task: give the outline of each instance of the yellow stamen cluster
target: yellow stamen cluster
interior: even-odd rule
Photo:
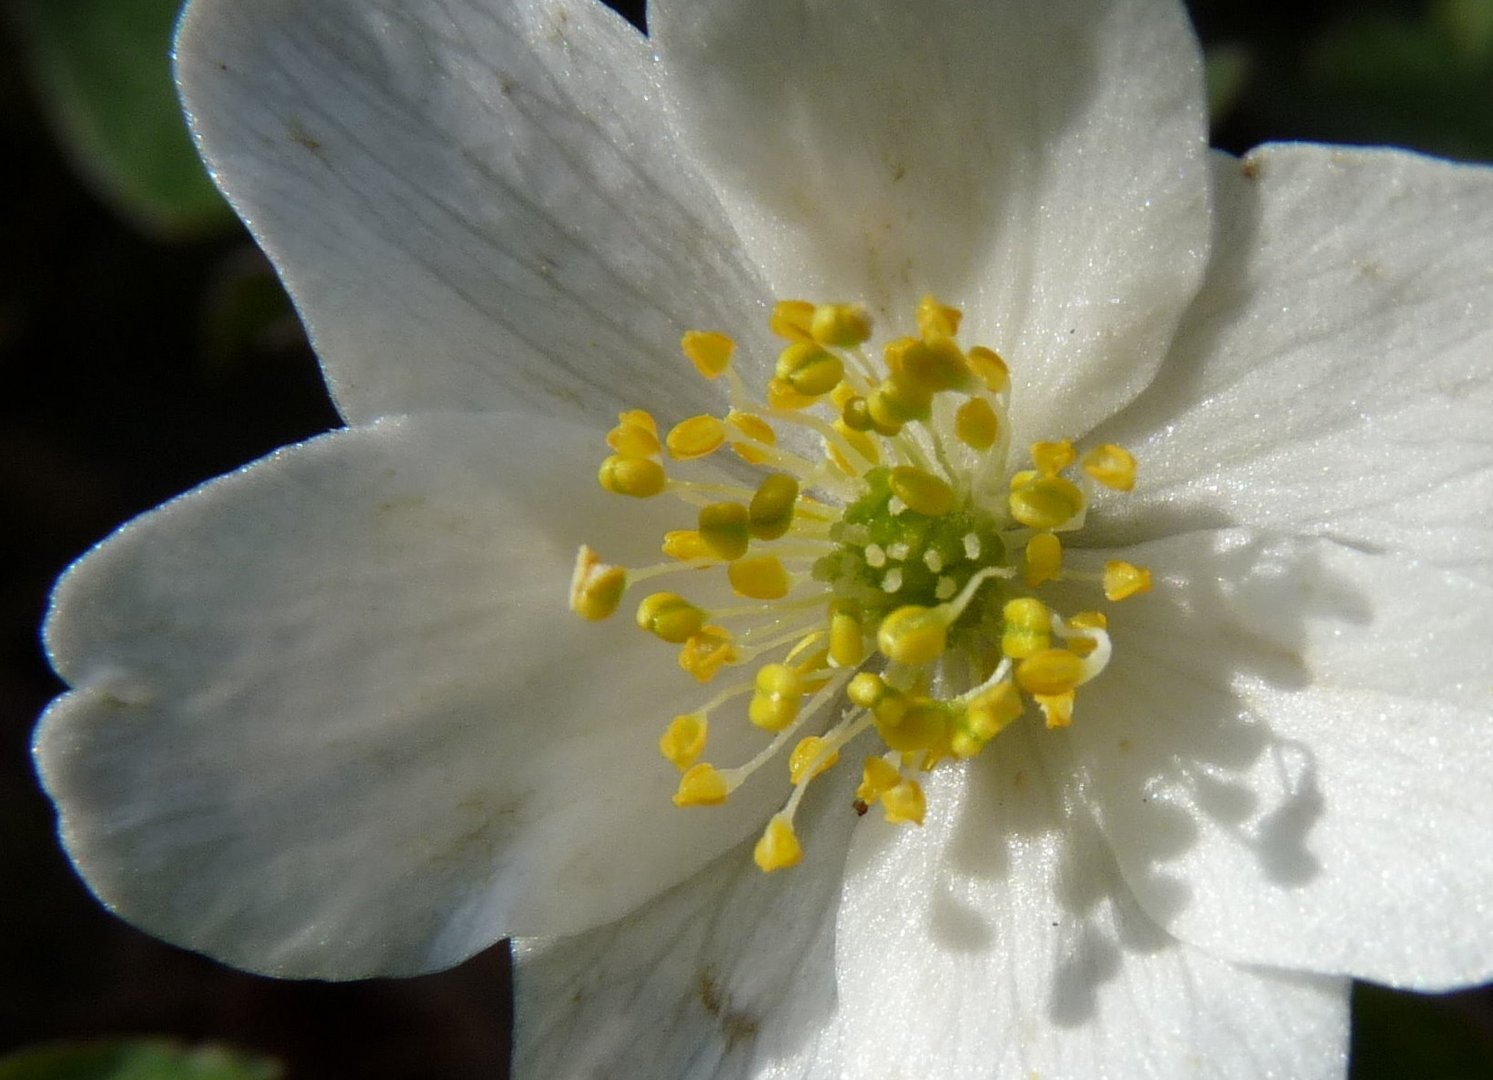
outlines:
[[[661,438],[655,418],[640,409],[621,413],[598,477],[603,489],[644,499],[669,491],[693,517],[662,536],[663,563],[623,570],[583,546],[571,586],[571,608],[589,620],[610,617],[629,587],[655,577],[717,569],[736,601],[703,603],[680,592],[651,591],[635,607],[637,626],[677,649],[680,669],[706,685],[729,669],[748,668],[693,711],[673,718],[659,739],[659,752],[681,772],[674,800],[678,806],[716,805],[774,758],[784,758],[792,794],[767,824],[754,853],[764,872],[790,867],[804,856],[792,822],[808,784],[836,765],[848,743],[871,731],[882,749],[864,760],[855,807],[861,814],[879,803],[888,822],[922,824],[927,806],[919,776],[944,761],[972,758],[1033,707],[1051,728],[1071,724],[1078,689],[1105,669],[1111,650],[1105,615],[1095,610],[1063,618],[1037,594],[1052,581],[1094,583],[1111,603],[1149,590],[1149,571],[1117,560],[1096,569],[1071,568],[1063,538],[1081,530],[1095,492],[1132,490],[1135,459],[1115,444],[1080,451],[1066,439],[1030,445],[1031,467],[1008,474],[1010,374],[995,350],[958,344],[961,312],[926,296],[915,311],[916,335],[888,340],[874,359],[870,315],[858,305],[783,301],[774,306],[769,327],[784,343],[756,398],[736,368],[736,344],[718,331],[688,331],[681,350],[701,376],[726,383],[731,404],[723,414],[684,417]],[[726,769],[705,761],[712,713],[731,705],[769,738],[752,760]],[[763,471],[755,484],[674,476],[673,464],[705,460],[725,448]],[[971,685],[953,691],[950,671]]]

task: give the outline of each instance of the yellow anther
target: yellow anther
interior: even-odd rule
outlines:
[[[868,414],[877,430],[889,429],[895,431],[908,422],[927,419],[930,414],[932,392],[901,374],[893,373],[873,390],[867,402]]]
[[[767,730],[777,732],[788,726],[797,715],[804,691],[804,682],[799,672],[785,664],[773,663],[764,665],[757,672],[754,683],[754,695],[748,709],[749,718],[752,723]]]
[[[789,763],[790,778],[794,785],[822,774],[838,762],[839,755],[826,740],[818,736],[810,736],[801,740],[791,753]]]
[[[811,329],[816,309],[815,305],[807,301],[793,300],[782,300],[775,304],[769,320],[769,329],[774,335],[792,342],[811,340]]]
[[[1016,667],[1016,680],[1023,690],[1033,695],[1051,696],[1064,694],[1074,689],[1082,679],[1084,672],[1083,660],[1067,649],[1049,648],[1025,657]]]
[[[734,592],[743,597],[761,600],[773,600],[782,598],[790,591],[791,581],[779,558],[772,555],[739,558],[727,567],[729,581]]]
[[[985,451],[994,445],[999,435],[1000,425],[995,411],[984,398],[972,397],[957,409],[954,420],[955,433],[961,442],[977,451]]]
[[[907,351],[919,343],[919,339],[912,337],[900,337],[890,341],[884,346],[883,353],[884,362],[888,372],[894,375],[902,371],[903,359]]]
[[[672,530],[666,532],[661,547],[662,552],[671,558],[683,561],[705,558],[715,558],[714,553],[706,543],[701,535],[696,530]]]
[[[897,724],[909,703],[905,695],[873,671],[862,671],[850,681],[850,686],[845,687],[845,694],[851,703],[873,713],[881,723]]]
[[[1023,578],[1028,587],[1034,588],[1047,581],[1056,578],[1061,568],[1062,558],[1062,547],[1057,535],[1043,531],[1032,536],[1025,547],[1025,565]]]
[[[1067,619],[1068,627],[1077,630],[1092,630],[1103,631],[1107,629],[1107,619],[1102,612],[1089,611],[1079,613]],[[1067,639],[1066,647],[1081,657],[1088,656],[1098,646],[1095,638],[1087,636],[1074,636]]]
[[[712,680],[722,667],[735,661],[738,655],[732,638],[728,631],[718,626],[706,626],[684,643],[679,655],[679,666],[702,684]]]
[[[872,431],[875,425],[869,413],[866,399],[852,394],[841,405],[840,421],[846,429],[858,432]]]
[[[670,455],[678,460],[690,460],[707,456],[719,448],[725,441],[726,433],[724,425],[720,419],[709,415],[699,415],[682,421],[674,426],[667,435],[666,442]]]
[[[1077,454],[1070,440],[1064,439],[1059,441],[1032,443],[1030,449],[1032,458],[1038,472],[1045,477],[1051,477],[1072,465],[1077,458]]]
[[[889,749],[905,752],[922,751],[940,752],[947,748],[949,731],[949,709],[943,702],[925,698],[911,701],[895,723],[885,722],[879,714],[874,714],[878,733]]]
[[[889,485],[893,493],[903,501],[910,509],[930,517],[937,517],[947,514],[955,508],[957,496],[953,488],[944,480],[933,474],[912,466],[901,466],[890,470]]]
[[[1075,693],[1072,689],[1063,693],[1054,695],[1034,694],[1034,699],[1042,710],[1047,728],[1051,729],[1070,726],[1072,717]]]
[[[915,341],[901,353],[901,375],[930,392],[935,393],[957,389],[967,389],[973,386],[974,378],[962,351],[952,337],[935,331],[926,335],[922,341]]]
[[[767,385],[767,402],[772,409],[791,411],[803,409],[815,403],[815,397],[802,393],[786,380],[779,378],[772,378]]]
[[[721,333],[694,330],[684,333],[681,342],[681,348],[684,354],[706,379],[715,379],[725,372],[730,365],[736,346],[731,338]]]
[[[759,484],[748,505],[748,529],[751,536],[764,540],[778,539],[787,533],[792,523],[800,488],[797,480],[790,475],[779,473],[769,475]]]
[[[996,394],[1003,394],[1009,391],[1010,387],[1009,369],[1000,355],[993,350],[983,346],[973,346],[966,354],[966,361],[971,369],[989,391]]]
[[[1152,584],[1150,570],[1122,561],[1110,561],[1105,564],[1103,576],[1103,587],[1106,598],[1112,602],[1116,602],[1137,594],[1150,591]]]
[[[1067,620],[1069,625],[1076,628],[1105,630],[1108,626],[1108,621],[1106,616],[1103,612],[1095,610],[1076,613]]]
[[[767,446],[776,445],[776,432],[765,420],[753,414],[733,410],[727,414],[727,422],[750,439]],[[747,442],[733,441],[732,448],[742,458],[752,464],[761,464],[767,460],[768,454],[763,448]]]
[[[809,331],[815,341],[826,347],[852,348],[866,342],[871,334],[871,320],[864,307],[857,304],[826,304],[815,307]]]
[[[572,611],[591,621],[605,620],[616,611],[626,587],[626,570],[622,567],[604,563],[589,546],[582,545],[578,552],[570,587],[570,606]]]
[[[907,778],[881,794],[881,800],[884,808],[885,818],[890,823],[899,824],[910,823],[922,826],[925,817],[926,805],[923,790],[915,779]]]
[[[859,613],[848,604],[837,602],[831,609],[829,624],[829,662],[838,668],[855,668],[865,659],[864,628]]]
[[[1016,687],[1010,681],[1002,681],[969,702],[958,722],[958,729],[952,740],[954,752],[961,757],[970,757],[1022,715],[1024,707]]]
[[[1036,598],[1018,598],[1007,602],[1003,609],[1004,625],[1001,644],[1002,653],[1006,656],[1018,660],[1038,653],[1049,648],[1051,640],[1051,618],[1047,608]]]
[[[729,561],[740,558],[747,550],[750,540],[748,508],[740,503],[723,502],[709,504],[701,508],[698,515],[697,531],[712,553],[722,559]]]
[[[1113,444],[1105,444],[1085,452],[1081,465],[1085,473],[1104,486],[1117,491],[1127,492],[1133,490],[1136,473],[1136,463],[1134,457],[1123,447]]]
[[[803,852],[790,819],[782,812],[772,817],[754,849],[754,860],[763,872],[769,873],[796,865],[802,860]]]
[[[856,798],[865,803],[870,804],[876,802],[884,793],[897,785],[901,780],[900,769],[882,757],[876,756],[867,758],[864,763],[862,781],[856,792]]]
[[[843,362],[835,355],[814,342],[796,342],[786,347],[778,357],[775,373],[776,378],[785,382],[797,393],[813,399],[831,392],[842,378],[844,370]]]
[[[643,410],[630,410],[619,414],[619,424],[609,432],[606,440],[609,447],[622,457],[646,458],[658,455],[661,451],[656,422],[650,414]]]
[[[663,468],[657,461],[647,458],[612,455],[605,459],[598,472],[598,481],[603,488],[611,493],[647,499],[658,494],[666,487],[667,478]]]
[[[882,620],[877,633],[878,647],[883,654],[895,662],[913,665],[928,663],[942,655],[946,646],[949,618],[945,610],[915,605],[907,605],[894,611]]]
[[[1083,494],[1072,482],[1061,476],[1042,476],[1009,495],[1010,514],[1020,523],[1035,529],[1052,529],[1060,527],[1078,515],[1084,508]]]
[[[659,749],[661,754],[682,772],[690,768],[698,759],[705,747],[707,736],[707,722],[705,716],[696,713],[676,716],[659,739]]]
[[[1015,492],[1029,486],[1038,479],[1040,474],[1034,469],[1016,471],[1011,477],[1009,485],[1011,491]]]
[[[961,310],[941,304],[933,295],[927,294],[919,301],[916,311],[916,321],[921,333],[927,335],[934,333],[950,336],[957,334],[962,316]]]
[[[664,641],[674,644],[682,644],[701,631],[707,618],[706,612],[676,594],[663,592],[650,595],[640,602],[635,617],[638,626]]]
[[[729,791],[724,777],[709,763],[701,763],[690,768],[681,776],[678,788],[672,800],[678,807],[720,805],[726,801]]]

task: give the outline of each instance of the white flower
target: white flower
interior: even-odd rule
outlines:
[[[296,297],[348,426],[217,480],[129,524],[67,572],[45,632],[55,667],[75,687],[43,716],[35,751],[71,856],[104,903],[151,932],[259,972],[342,977],[439,969],[506,935],[580,935],[519,944],[518,1070],[538,1077],[1333,1076],[1343,1072],[1348,977],[1434,990],[1491,974],[1493,635],[1493,172],[1384,151],[1280,145],[1237,160],[1205,151],[1197,49],[1179,7],[1161,0],[874,3],[843,0],[661,0],[648,41],[587,0],[192,0],[179,37],[180,82],[208,161]],[[620,409],[641,406],[670,421],[722,409],[718,390],[677,355],[682,329],[731,330],[746,381],[766,378],[768,305],[780,296],[860,301],[893,334],[925,292],[963,308],[965,342],[995,345],[1011,363],[1014,444],[1062,436],[1128,446],[1142,463],[1135,495],[1099,503],[1082,531],[1091,554],[1152,566],[1158,588],[1114,615],[1112,659],[1061,731],[1027,716],[975,758],[927,773],[923,829],[853,814],[854,765],[816,780],[797,815],[803,864],[768,877],[750,851],[787,784],[756,776],[720,808],[678,811],[657,731],[701,698],[665,649],[621,620],[584,625],[564,605],[578,544],[630,566],[652,561],[676,506],[609,496],[595,485],[599,441]],[[745,760],[763,741],[750,724],[713,723],[711,755]]]

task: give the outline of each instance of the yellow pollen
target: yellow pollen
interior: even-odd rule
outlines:
[[[678,807],[720,805],[726,801],[729,791],[725,778],[709,763],[701,763],[690,768],[681,776],[678,788],[673,798],[674,804]]]
[[[721,668],[737,659],[737,654],[731,634],[720,627],[707,625],[687,640],[680,652],[678,660],[680,667],[701,683],[707,683],[717,675]]]
[[[643,410],[630,410],[619,414],[619,424],[609,432],[606,442],[619,456],[630,458],[644,458],[658,455],[661,451],[656,422],[650,414]]]
[[[1087,589],[1115,602],[1151,588],[1148,570],[1114,560],[1099,575],[1079,565],[1087,516],[1105,512],[1098,490],[1129,491],[1135,485],[1136,461],[1125,448],[1105,443],[1081,453],[1064,437],[1029,444],[1030,467],[1016,470],[1010,459],[1012,373],[998,351],[958,340],[962,312],[927,295],[917,304],[915,334],[872,336],[872,318],[860,304],[782,300],[773,307],[768,327],[780,342],[768,377],[751,386],[734,362],[737,343],[723,333],[693,329],[680,337],[681,351],[705,379],[721,379],[728,408],[660,423],[642,408],[620,413],[596,476],[605,491],[638,499],[668,494],[683,510],[678,526],[662,534],[662,561],[639,567],[613,566],[582,546],[571,580],[569,606],[589,621],[614,615],[632,585],[671,574],[682,584],[634,599],[636,625],[676,649],[680,670],[704,685],[730,666],[742,668],[661,730],[657,750],[680,773],[673,799],[678,806],[719,805],[758,770],[786,767],[792,789],[755,844],[754,859],[768,873],[795,865],[804,855],[792,821],[807,789],[860,740],[873,740],[852,805],[858,815],[880,802],[887,822],[922,825],[927,811],[924,774],[976,756],[1014,724],[1070,726],[1079,689],[1104,671],[1115,647],[1102,611],[1062,612],[1056,598]],[[710,764],[706,744],[719,749],[722,724],[756,743],[742,761]],[[712,472],[695,462],[727,446],[749,466]],[[682,580],[708,581],[695,604]]]
[[[827,347],[852,348],[866,342],[871,336],[871,322],[868,314],[863,306],[850,304],[827,304],[818,306],[813,310],[809,331],[815,342]]]
[[[987,451],[996,443],[1000,429],[998,417],[988,401],[979,397],[972,397],[957,409],[954,420],[956,437],[967,446],[977,451]]]
[[[923,790],[915,779],[906,778],[881,794],[886,821],[893,823],[912,823],[921,826],[924,821],[926,806]]]
[[[699,714],[686,714],[675,717],[658,741],[661,754],[682,772],[690,768],[698,759],[705,747],[707,735],[707,722],[705,717]]]
[[[953,510],[957,503],[957,494],[947,482],[928,472],[909,465],[892,469],[889,478],[891,490],[912,510],[930,517],[943,516]]]
[[[1124,448],[1114,444],[1104,444],[1087,452],[1083,457],[1081,467],[1086,474],[1104,486],[1117,491],[1130,492],[1135,485],[1136,465],[1134,457]]]
[[[802,859],[803,853],[790,819],[780,812],[772,817],[754,849],[754,861],[763,872],[771,872],[797,865]]]
[[[878,756],[866,758],[863,768],[863,779],[856,792],[856,797],[865,803],[870,804],[875,802],[886,792],[901,782],[901,771],[884,758]]]
[[[636,612],[636,625],[664,641],[674,644],[682,644],[702,630],[707,617],[705,612],[676,594],[661,592],[646,597],[639,605]]]
[[[811,330],[816,309],[815,305],[806,301],[792,300],[784,300],[776,302],[769,323],[769,329],[775,336],[792,342],[813,340]]]
[[[658,462],[648,458],[624,457],[618,453],[605,459],[597,474],[600,485],[609,492],[639,498],[649,498],[657,495],[664,490],[667,480],[664,470]]]
[[[1018,598],[1007,603],[1003,609],[1004,627],[1001,646],[1004,655],[1013,659],[1022,659],[1047,649],[1050,644],[1051,617],[1045,605],[1035,598]]]
[[[1035,534],[1028,542],[1025,551],[1025,561],[1024,582],[1029,587],[1034,588],[1057,577],[1061,569],[1062,557],[1061,542],[1055,534],[1043,532]]]
[[[994,350],[981,346],[975,346],[966,353],[966,362],[988,391],[994,394],[1006,394],[1010,389],[1010,380],[1009,369],[1004,360]]]
[[[578,552],[570,589],[570,609],[590,621],[604,620],[613,614],[619,605],[627,584],[627,574],[624,568],[603,563],[589,546],[582,545]]]
[[[755,692],[749,706],[748,715],[751,722],[763,729],[776,732],[788,726],[797,716],[804,690],[803,681],[798,672],[783,663],[766,664],[758,670],[755,680]]]
[[[724,424],[718,418],[707,415],[700,415],[685,420],[674,426],[667,435],[666,442],[670,455],[677,460],[693,460],[711,454],[725,442],[726,434]]]
[[[808,736],[801,740],[795,747],[790,756],[789,763],[790,779],[792,783],[797,784],[822,774],[838,762],[839,755],[825,739],[818,736]]]
[[[920,333],[924,335],[935,333],[951,337],[957,333],[963,314],[957,309],[942,304],[930,294],[925,296],[919,301],[916,311],[916,320]]]
[[[731,561],[739,558],[746,553],[750,540],[750,520],[748,507],[738,503],[722,502],[709,504],[701,508],[698,515],[697,531],[711,553],[724,560]]]
[[[1075,690],[1069,690],[1063,693],[1053,695],[1037,694],[1033,695],[1044,716],[1046,727],[1050,729],[1071,726]]]
[[[796,393],[810,399],[829,393],[840,382],[844,371],[843,362],[816,342],[796,342],[786,347],[779,356],[776,368],[776,378],[788,384]]]
[[[773,600],[782,598],[789,592],[791,585],[790,579],[780,560],[772,555],[739,558],[728,566],[728,576],[732,589],[740,596],[761,600]]]
[[[785,535],[791,527],[800,490],[798,482],[791,476],[781,473],[775,473],[765,477],[754,493],[748,505],[748,530],[752,536],[760,540],[775,540]]]
[[[713,380],[729,369],[736,345],[731,338],[721,333],[693,330],[685,333],[681,340],[681,348],[684,354],[704,377]]]
[[[1032,444],[1030,451],[1036,469],[1044,477],[1054,476],[1074,463],[1077,458],[1076,451],[1069,440],[1065,439],[1055,442],[1037,442]]]
[[[1049,648],[1025,657],[1016,667],[1016,679],[1021,688],[1031,694],[1047,696],[1058,695],[1072,691],[1083,678],[1084,670],[1082,660],[1068,649]]]
[[[1054,475],[1039,477],[1009,495],[1010,514],[1022,524],[1035,529],[1054,529],[1064,525],[1077,516],[1084,508],[1084,497],[1075,484],[1063,477]]]
[[[1131,596],[1150,591],[1152,584],[1150,570],[1122,561],[1110,561],[1105,564],[1103,576],[1103,587],[1106,598],[1112,602],[1117,602]]]
[[[883,654],[895,662],[913,665],[929,663],[943,654],[947,639],[948,620],[942,609],[911,605],[897,609],[883,619],[877,634],[878,646]]]
[[[662,552],[671,558],[683,561],[716,557],[697,530],[674,530],[666,533],[661,546]]]

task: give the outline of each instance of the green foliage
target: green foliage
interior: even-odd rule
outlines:
[[[5,0],[26,52],[33,84],[57,136],[81,173],[117,212],[151,234],[165,238],[204,234],[229,226],[233,218],[206,174],[189,139],[172,80],[169,51],[179,0]]]
[[[189,1049],[169,1042],[149,1040],[132,1040],[81,1044],[60,1044],[26,1050],[0,1059],[0,1080],[275,1080],[283,1074],[279,1066],[268,1060],[209,1046]]]

